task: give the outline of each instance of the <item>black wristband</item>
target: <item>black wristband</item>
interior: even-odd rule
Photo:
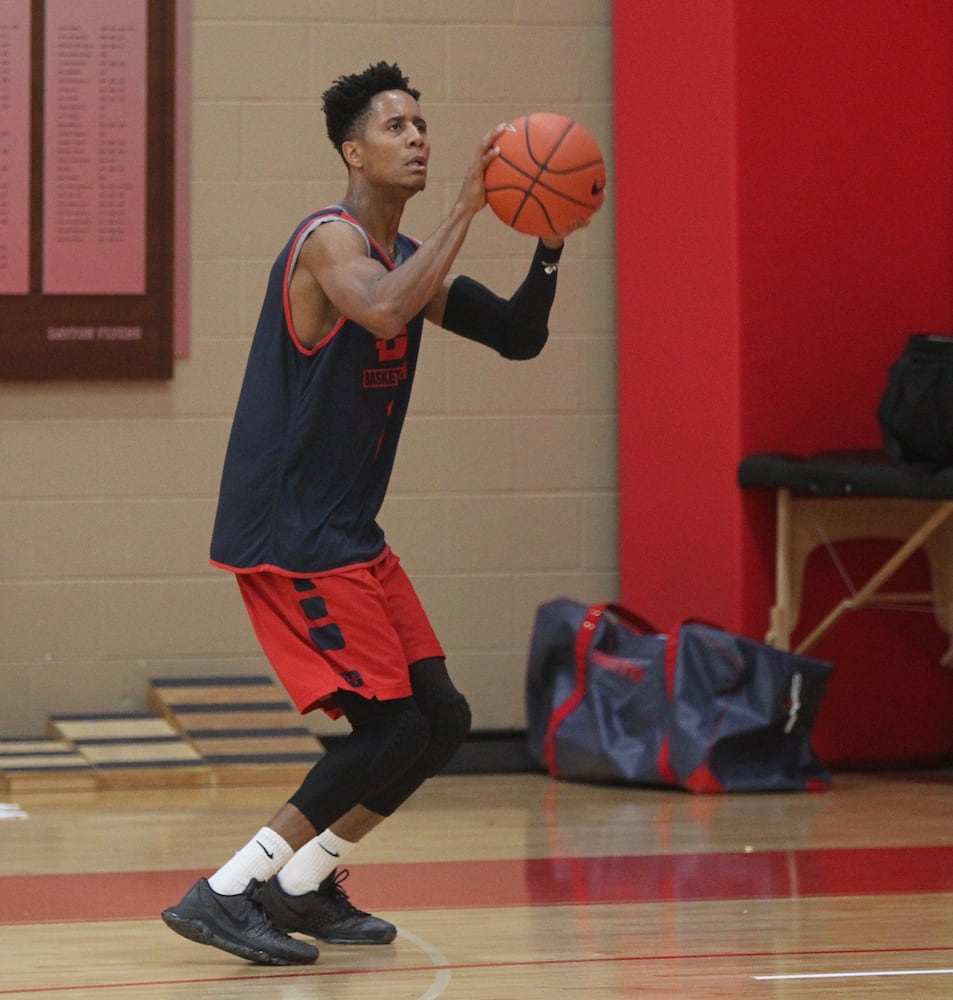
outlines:
[[[564,244],[555,249],[551,249],[545,246],[541,240],[539,240],[535,251],[531,269],[541,267],[545,274],[552,275],[556,273],[561,255],[564,248]]]

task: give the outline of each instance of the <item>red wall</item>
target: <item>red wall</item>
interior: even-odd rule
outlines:
[[[615,0],[615,42],[620,364],[621,599],[663,627],[685,616],[699,616],[758,637],[765,632],[772,595],[774,529],[773,496],[741,493],[734,472],[743,454],[768,448],[798,451],[879,444],[875,409],[889,365],[911,330],[953,331],[953,5],[947,0],[709,0]],[[865,612],[840,625],[816,652],[835,662],[835,681],[819,725],[818,739],[831,758],[853,759],[953,752],[953,681],[936,663],[940,634],[928,617]],[[874,737],[845,717],[858,710],[857,687],[878,692],[900,688],[892,731]],[[820,618],[822,590],[838,595],[822,564],[812,560],[802,620]],[[895,638],[872,648],[865,640],[882,628]],[[857,573],[872,553],[871,544],[854,552]]]
[[[734,625],[742,602],[742,576],[736,564],[741,539],[741,511],[732,486],[740,420],[733,44],[731,4],[716,2],[622,2],[615,13],[617,250],[619,301],[620,380],[619,385],[622,598],[662,628],[688,612]]]

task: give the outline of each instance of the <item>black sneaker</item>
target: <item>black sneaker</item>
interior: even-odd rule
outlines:
[[[252,880],[240,895],[221,895],[212,890],[206,878],[197,881],[179,904],[166,909],[161,914],[163,921],[175,932],[193,941],[213,946],[254,963],[264,965],[312,964],[318,959],[318,949],[309,943],[297,940],[277,930],[272,924],[256,898],[261,888],[261,882]]]
[[[289,894],[281,887],[277,876],[269,880],[261,890],[260,901],[276,927],[286,931],[304,933],[332,944],[386,944],[394,941],[398,929],[392,924],[356,908],[350,901],[342,885],[349,873],[347,869],[342,869],[339,874],[336,870],[322,882],[317,890],[298,895]]]

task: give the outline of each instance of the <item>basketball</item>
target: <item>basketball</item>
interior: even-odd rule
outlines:
[[[603,203],[606,180],[605,167],[600,147],[590,132],[572,119],[556,113],[538,112],[514,120],[497,139],[500,154],[488,166],[485,173],[486,196],[491,209],[504,223],[522,233],[539,237],[563,237],[586,222]]]

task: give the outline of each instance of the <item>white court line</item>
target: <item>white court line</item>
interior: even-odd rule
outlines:
[[[7,819],[28,819],[28,813],[22,810],[17,803],[0,803],[0,820]]]
[[[428,990],[420,996],[418,1000],[438,1000],[450,985],[452,975],[447,957],[435,946],[411,932],[398,927],[398,933],[416,946],[428,957],[435,968],[434,982]]]
[[[816,973],[812,974],[786,974],[753,976],[753,980],[764,981],[779,981],[854,978],[934,975],[953,975],[953,968],[945,969],[888,970],[880,971]]]

